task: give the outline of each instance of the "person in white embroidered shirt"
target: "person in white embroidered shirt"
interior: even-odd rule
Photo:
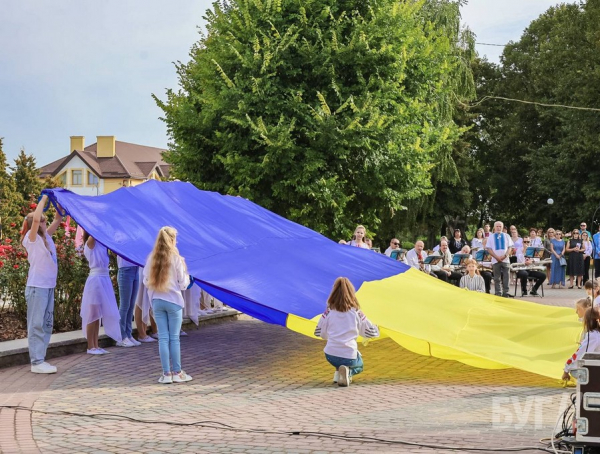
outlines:
[[[349,386],[353,376],[362,372],[364,367],[362,357],[357,347],[357,339],[360,334],[365,340],[379,337],[379,331],[376,325],[372,324],[362,312],[352,284],[346,277],[338,277],[335,282],[327,302],[327,308],[321,317],[314,332],[315,336],[328,340],[324,350],[326,359],[336,370],[333,380],[340,386]]]
[[[461,274],[451,269],[452,256],[450,253],[448,243],[446,240],[441,240],[439,249],[437,255],[442,257],[442,260],[436,265],[431,265],[431,272],[437,276],[441,280],[448,283],[452,281],[457,287],[462,276]]]
[[[173,227],[165,226],[159,230],[154,247],[146,262],[143,274],[143,283],[147,288],[155,319],[158,326],[159,346],[159,352],[163,373],[158,381],[162,384],[189,382],[193,378],[181,370],[180,335],[184,302],[181,291],[186,289],[190,286],[191,278],[188,274],[186,264],[176,247],[176,238],[177,232]]]
[[[529,234],[530,243],[529,247],[535,247],[539,248],[543,247],[542,239],[541,238],[537,236],[537,231],[535,228],[531,228]]]
[[[481,228],[479,228],[476,233],[475,237],[472,239],[471,246],[474,249],[479,249],[484,247],[485,238],[484,235],[484,230]]]
[[[517,279],[521,281],[522,297],[527,296],[527,283],[528,279],[532,279],[535,283],[530,293],[533,296],[538,296],[537,291],[546,279],[545,273],[540,271],[534,270],[519,269],[516,274]],[[531,246],[531,239],[526,235],[523,239],[523,247],[516,250],[517,263],[529,266],[540,259],[525,258],[526,249]]]
[[[392,251],[400,248],[400,243],[398,239],[397,238],[393,238],[391,239],[389,247],[385,250],[384,254],[389,257],[391,256]]]
[[[494,222],[494,233],[490,235],[486,244],[486,248],[492,257],[492,264],[493,276],[495,287],[495,293],[497,296],[512,297],[509,293],[509,260],[510,250],[514,245],[509,235],[503,232],[504,225],[501,221]],[[502,290],[500,282],[502,279]]]
[[[572,370],[577,368],[577,359],[581,359],[584,354],[588,352],[595,353],[600,353],[600,326],[598,320],[600,318],[600,314],[597,308],[591,308],[586,310],[583,322],[584,330],[579,348],[577,350],[567,361],[565,365],[562,380],[567,381],[570,379],[570,374]]]
[[[424,265],[423,261],[424,261],[428,254],[424,250],[424,242],[419,240],[415,243],[415,247],[409,251],[406,255],[406,261],[408,265],[418,270],[423,271],[429,273],[430,269],[429,265]]]
[[[479,274],[477,270],[477,262],[473,259],[468,259],[466,263],[467,274],[461,278],[460,283],[460,288],[464,288],[473,291],[484,293],[485,291],[485,283],[483,278]]]

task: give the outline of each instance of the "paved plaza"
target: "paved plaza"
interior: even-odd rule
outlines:
[[[27,365],[0,369],[0,404],[33,407],[38,413],[4,408],[0,410],[0,453],[73,453],[188,453],[211,452],[268,453],[450,452],[437,449],[390,443],[376,440],[402,441],[432,445],[489,448],[521,446],[542,447],[537,441],[550,435],[560,409],[566,406],[571,389],[564,389],[554,380],[512,369],[498,371],[477,369],[455,362],[415,355],[387,338],[361,348],[365,361],[365,370],[348,389],[332,385],[333,368],[326,363],[322,350],[324,343],[244,316],[237,321],[205,326],[182,338],[183,367],[195,380],[186,384],[159,385],[160,366],[157,343],[126,349],[113,347],[105,357],[76,354],[54,360],[60,373],[46,376],[31,374]],[[582,291],[548,291],[544,304],[569,305]],[[156,424],[119,419],[107,415],[120,415]],[[104,415],[92,418],[58,412]],[[520,452],[541,452],[533,449]]]

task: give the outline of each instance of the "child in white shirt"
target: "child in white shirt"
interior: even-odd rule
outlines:
[[[46,219],[42,212],[48,200],[48,195],[43,195],[34,212],[27,215],[22,228],[22,245],[26,250],[29,263],[29,270],[25,293],[25,297],[27,304],[27,323],[29,352],[31,365],[31,372],[43,374],[56,373],[57,368],[44,361],[53,328],[54,302],[54,291],[56,284],[58,270],[56,249],[51,236],[58,228],[61,222],[61,216],[57,213],[51,225],[46,228]]]
[[[327,309],[320,319],[315,330],[315,336],[328,340],[324,350],[327,361],[337,369],[334,375],[334,381],[340,386],[349,386],[352,380],[352,376],[358,374],[363,371],[363,360],[357,348],[357,339],[359,335],[367,339],[379,337],[379,329],[367,319],[360,309],[353,285],[347,278],[339,277],[335,282],[327,303]]]
[[[566,381],[570,380],[570,375],[571,371],[577,368],[577,360],[582,358],[584,354],[588,352],[595,353],[600,353],[600,326],[598,320],[600,318],[600,314],[597,308],[591,308],[586,310],[584,317],[583,324],[584,329],[579,348],[566,362],[562,379]]]

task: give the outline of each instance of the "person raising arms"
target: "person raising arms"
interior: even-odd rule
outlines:
[[[54,311],[54,292],[56,285],[58,270],[56,250],[52,237],[60,225],[62,217],[57,213],[51,225],[47,227],[43,211],[48,199],[48,195],[43,195],[34,212],[27,215],[22,228],[22,244],[27,252],[27,258],[30,265],[25,292],[25,297],[27,304],[27,322],[28,344],[31,367],[31,372],[42,374],[56,373],[57,368],[46,362],[45,358],[47,349],[53,329]]]

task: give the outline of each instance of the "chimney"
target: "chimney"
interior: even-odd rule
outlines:
[[[115,136],[97,136],[97,158],[111,158],[115,156],[116,145],[116,141]]]
[[[70,152],[72,152],[75,150],[79,151],[83,151],[85,147],[85,137],[83,136],[70,136]]]

